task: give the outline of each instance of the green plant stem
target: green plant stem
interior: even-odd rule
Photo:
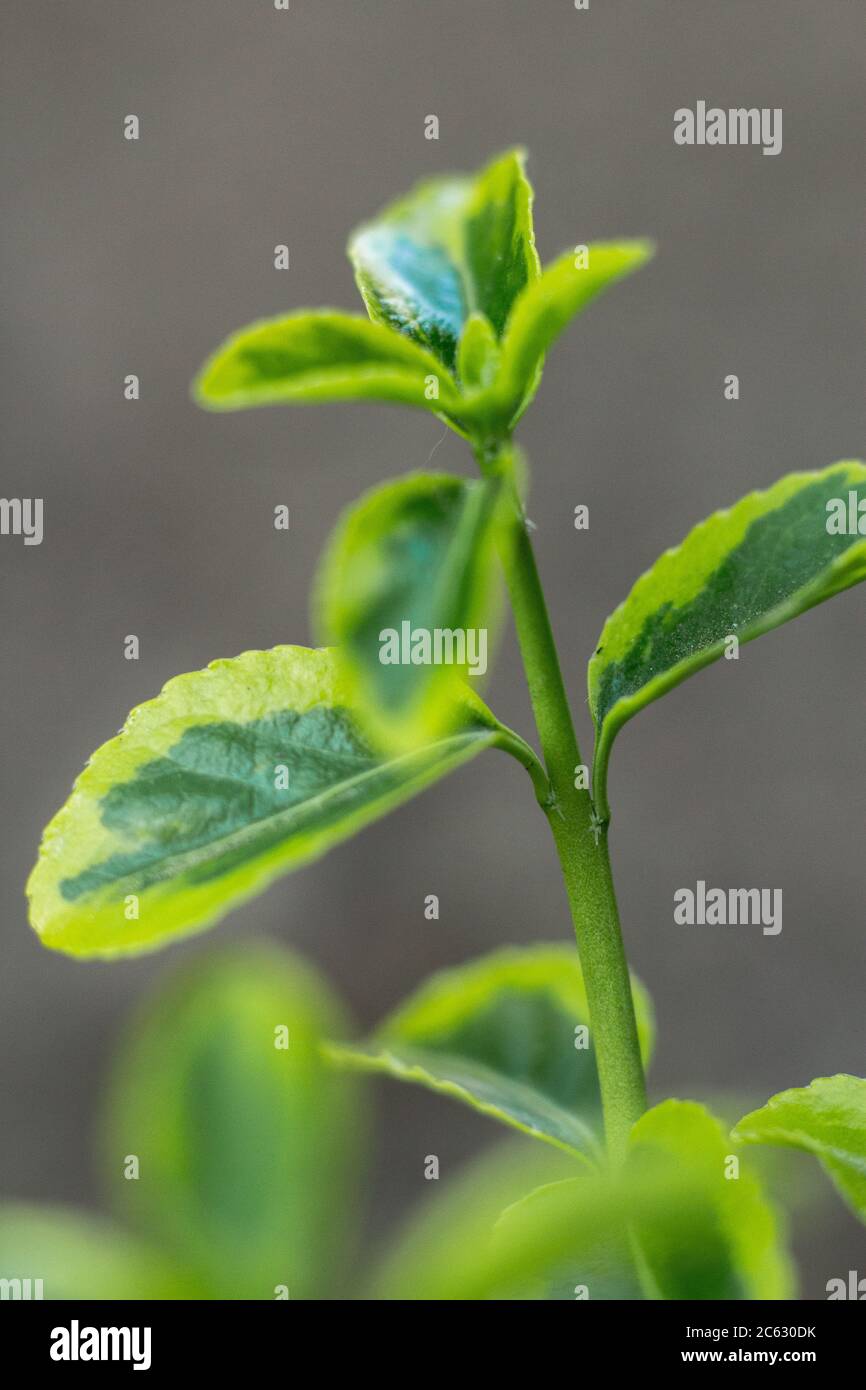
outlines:
[[[559,857],[571,911],[584,976],[600,1084],[607,1146],[613,1161],[622,1156],[631,1127],[646,1109],[646,1091],[629,977],[609,859],[606,827],[598,823],[589,791],[575,786],[576,769],[582,761],[566,694],[547,607],[523,513],[515,490],[515,519],[511,541],[504,548],[506,576],[537,730],[552,794],[545,809]]]

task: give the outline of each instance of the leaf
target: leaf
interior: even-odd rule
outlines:
[[[193,386],[194,397],[204,408],[224,410],[283,403],[301,404],[354,399],[374,399],[413,405],[437,412],[459,405],[457,386],[441,362],[410,340],[367,320],[330,310],[299,312],[252,324],[230,337],[206,363]]]
[[[524,173],[524,151],[514,148],[475,174],[427,179],[354,232],[347,248],[371,324],[333,310],[302,312],[254,324],[229,339],[206,364],[193,388],[198,403],[215,410],[282,402],[313,402],[367,398],[401,402],[429,409],[478,447],[501,441],[530,400],[539,379],[544,352],[571,317],[602,290],[643,262],[652,252],[647,241],[591,245],[586,269],[569,253],[541,274],[532,221],[533,193]]]
[[[45,831],[39,857],[28,884],[31,921],[45,945],[79,956],[113,956],[151,948],[208,925],[288,871],[317,857],[488,747],[519,743],[468,689],[463,693],[464,722],[454,734],[399,758],[381,758],[360,733],[332,652],[285,646],[266,652],[250,652],[169,681],[158,697],[134,709],[121,733],[94,753],[67,802]]]
[[[777,1216],[764,1196],[756,1176],[741,1163],[737,1177],[732,1162],[731,1145],[721,1124],[701,1105],[669,1099],[646,1113],[632,1129],[625,1181],[650,1181],[654,1175],[680,1189],[682,1200],[656,1212],[644,1210],[639,1201],[628,1206],[632,1229],[658,1296],[667,1299],[780,1299],[792,1296],[790,1266],[780,1235]]]
[[[336,1054],[344,1063],[421,1084],[460,1100],[507,1125],[583,1157],[599,1155],[600,1105],[594,1051],[576,1047],[576,1028],[588,1023],[589,1015],[581,967],[573,946],[540,945],[500,951],[435,975],[388,1018],[365,1044],[341,1047]],[[643,1059],[648,1062],[654,1032],[651,1006],[643,987],[632,981]]]
[[[343,1271],[353,1226],[350,1216],[363,1129],[352,1088],[323,1061],[320,1038],[342,1031],[341,1011],[320,976],[285,951],[250,945],[199,960],[160,991],[134,1027],[114,1069],[106,1125],[105,1160],[121,1203],[135,1221],[196,1274],[208,1297],[274,1299],[283,1285],[291,1299],[334,1295],[336,1277]],[[138,1159],[139,1177],[127,1181],[122,1172],[130,1154]]]
[[[536,1188],[503,1210],[493,1231],[494,1252],[501,1252],[510,1264],[515,1262],[513,1250],[527,1247],[529,1234],[536,1250],[512,1288],[501,1295],[514,1299],[541,1301],[635,1301],[644,1297],[622,1219],[622,1206],[611,1183],[583,1174]],[[550,1249],[547,1259],[538,1259],[538,1234],[546,1231]],[[594,1209],[594,1220],[580,1217],[590,1207]],[[559,1233],[571,1230],[570,1238],[563,1242]]]
[[[486,1154],[455,1177],[436,1184],[436,1196],[423,1201],[381,1259],[370,1287],[373,1298],[408,1300],[574,1299],[576,1286],[588,1285],[589,1301],[641,1296],[625,1225],[626,1220],[640,1221],[644,1229],[663,1232],[677,1250],[678,1272],[685,1280],[693,1270],[696,1290],[712,1259],[699,1246],[706,1228],[707,1181],[683,1160],[633,1164],[625,1176],[588,1167],[576,1176],[564,1166],[566,1156],[523,1144]],[[787,1292],[787,1268],[784,1280],[765,1278],[760,1287]],[[661,1296],[644,1269],[649,1297]]]
[[[853,492],[866,512],[866,466],[845,461],[820,472],[791,474],[766,491],[752,493],[726,511],[720,511],[696,527],[679,547],[668,551],[637,582],[626,600],[607,620],[589,667],[589,698],[597,733],[594,777],[596,805],[602,815],[607,815],[606,776],[612,742],[621,726],[639,710],[723,654],[728,636],[735,635],[741,645],[866,578],[866,538],[828,533],[828,504]]]
[[[457,368],[460,379],[465,387],[483,391],[494,382],[499,368],[500,352],[492,325],[482,313],[472,313],[467,320],[459,343]]]
[[[528,285],[514,304],[504,332],[500,371],[495,390],[505,415],[514,421],[523,411],[536,390],[545,353],[573,317],[601,293],[644,264],[654,253],[653,243],[645,239],[588,245],[585,269],[573,252],[568,252],[546,267],[540,277]]]
[[[501,337],[515,300],[540,276],[540,264],[535,245],[532,215],[533,192],[524,172],[525,153],[517,148],[492,161],[474,180],[466,214],[465,250],[471,308],[487,316],[497,338]]]
[[[553,1231],[545,1225],[531,1233],[530,1241],[494,1243],[494,1231],[501,1212],[532,1188],[561,1178],[569,1171],[570,1161],[564,1154],[534,1146],[511,1144],[497,1146],[453,1175],[444,1173],[440,1182],[428,1185],[437,1192],[419,1202],[395,1237],[391,1239],[373,1271],[367,1296],[374,1299],[407,1301],[474,1300],[493,1298],[528,1278],[550,1258],[551,1243],[558,1252],[562,1225]]]
[[[523,174],[523,153],[517,149],[499,157],[477,175],[439,178],[424,182],[354,233],[348,247],[360,291],[372,319],[404,334],[431,351],[451,371],[456,367],[458,343],[470,313],[483,312],[499,334],[516,296],[539,274],[531,221],[531,189]]]
[[[522,1272],[505,1296],[551,1300],[663,1299],[782,1298],[791,1296],[791,1269],[775,1217],[752,1173],[742,1169],[735,1178],[723,1129],[702,1106],[670,1100],[647,1113],[634,1127],[624,1170],[606,1175],[586,1173],[546,1185],[519,1199],[503,1212],[497,1224],[492,1257]]]
[[[743,1117],[731,1132],[738,1143],[759,1143],[798,1148],[815,1156],[843,1196],[862,1220],[866,1220],[866,1080],[845,1074],[813,1080],[808,1087],[791,1089],[773,1096],[765,1106]]]
[[[26,1297],[50,1300],[177,1300],[202,1298],[203,1292],[192,1277],[170,1263],[168,1259],[107,1221],[57,1206],[32,1206],[16,1203],[0,1207],[0,1279],[30,1281],[28,1295],[25,1281],[19,1293],[13,1281],[4,1297]]]
[[[737,1180],[725,1177],[730,1146],[720,1125],[699,1105],[669,1100],[646,1114],[634,1128],[624,1172],[587,1169],[576,1175],[547,1168],[520,1151],[484,1157],[419,1209],[382,1260],[372,1287],[377,1297],[408,1299],[573,1299],[577,1286],[588,1285],[589,1299],[649,1297],[676,1299],[770,1299],[791,1297],[791,1269],[774,1216],[754,1176],[742,1166]]]
[[[449,732],[463,713],[460,697],[467,676],[473,683],[486,672],[498,604],[497,540],[501,532],[498,482],[470,483],[447,475],[417,473],[371,490],[343,515],[326,550],[316,588],[316,623],[326,641],[338,645],[350,698],[379,746],[404,751]],[[421,655],[433,664],[412,664],[413,657]]]

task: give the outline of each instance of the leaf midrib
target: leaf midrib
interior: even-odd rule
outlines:
[[[171,874],[162,872],[157,882],[182,875],[187,869],[195,867],[218,849],[227,850],[244,844],[264,822],[278,825],[281,820],[288,822],[301,810],[313,809],[345,796],[352,789],[385,770],[397,770],[401,764],[429,757],[429,761],[422,762],[419,772],[447,758],[449,751],[456,751],[476,740],[494,737],[495,730],[478,729],[462,733],[423,748],[380,763],[290,807],[252,819],[243,826],[221,836],[217,836],[192,850],[158,856],[141,867],[149,870],[174,865]],[[102,895],[113,894],[117,886],[136,878],[142,872],[140,868],[110,880],[100,891]],[[410,774],[388,789],[392,792],[412,781]]]

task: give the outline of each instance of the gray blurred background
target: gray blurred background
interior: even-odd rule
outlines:
[[[432,970],[508,942],[569,938],[570,923],[546,826],[517,764],[491,754],[189,944],[127,964],[81,964],[42,950],[27,925],[22,890],[43,828],[92,750],[171,675],[250,648],[309,641],[308,596],[316,559],[338,511],[374,482],[425,465],[443,430],[423,413],[369,405],[208,416],[189,403],[188,379],[225,333],[259,316],[299,306],[360,307],[343,249],[348,230],[424,173],[474,167],[515,141],[529,146],[541,258],[595,237],[651,234],[661,246],[655,263],[590,310],[556,349],[521,437],[535,468],[531,505],[539,559],[588,758],[584,671],[604,618],[656,555],[712,510],[785,473],[863,454],[865,9],[849,0],[597,0],[582,14],[567,0],[293,0],[287,15],[265,0],[3,0],[4,329],[2,494],[45,498],[44,544],[0,537],[3,687],[2,982],[0,1193],[100,1205],[91,1136],[105,1067],[129,1006],[183,959],[256,933],[295,945],[325,970],[365,1026]],[[751,1101],[833,1071],[866,1072],[863,682],[866,675],[866,590],[845,594],[703,673],[646,711],[621,734],[611,767],[612,847],[628,952],[656,999],[660,1027],[652,1093]],[[422,1157],[437,1152],[444,1177],[492,1137],[488,1124],[444,1100],[382,1082],[369,1229],[381,1236],[428,1187]],[[866,1267],[864,1233],[819,1182],[816,1207],[801,1205],[806,1158],[786,1159],[804,1293],[821,1298],[827,1279]],[[722,885],[783,888],[784,931],[675,927],[673,891],[700,878]],[[697,103],[784,108],[784,151],[674,146],[673,110]],[[487,693],[500,716],[529,732],[527,704],[510,632]],[[449,436],[434,455],[437,467],[467,470],[467,450]],[[291,506],[291,532],[273,530],[275,504]],[[124,375],[140,375],[141,401],[123,400]],[[121,138],[126,113],[142,121],[137,145]],[[590,532],[573,531],[575,504],[590,506]],[[424,920],[424,895],[441,896],[440,922]],[[273,270],[273,247],[290,245],[291,270]],[[723,400],[723,377],[740,375],[741,400]],[[140,636],[141,661],[123,660],[123,637]],[[439,115],[440,141],[424,140],[425,115]]]

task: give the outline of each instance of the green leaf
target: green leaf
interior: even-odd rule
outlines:
[[[360,732],[332,651],[283,646],[268,652],[251,652],[170,681],[159,696],[134,710],[121,733],[94,753],[67,802],[45,831],[39,858],[28,884],[31,921],[45,945],[76,955],[119,955],[154,947],[213,922],[284,873],[318,856],[488,747],[518,743],[467,688],[463,695],[464,721],[454,734],[399,758],[382,758]]]
[[[814,1154],[839,1191],[862,1220],[866,1220],[866,1080],[845,1074],[813,1080],[808,1087],[790,1089],[772,1097],[765,1106],[747,1115],[735,1126],[731,1136],[738,1142],[769,1144],[796,1148]]]
[[[593,792],[600,814],[607,815],[606,776],[612,742],[621,726],[639,710],[723,654],[728,636],[745,643],[866,578],[866,518],[861,534],[831,534],[832,514],[828,509],[837,498],[848,508],[849,492],[866,512],[866,467],[860,462],[842,462],[821,472],[792,474],[764,492],[756,492],[697,526],[679,547],[668,551],[638,580],[627,599],[608,619],[589,667],[589,699],[597,733]]]
[[[645,1114],[632,1129],[625,1182],[651,1180],[654,1175],[680,1189],[682,1200],[658,1211],[645,1211],[639,1201],[628,1206],[631,1225],[648,1273],[659,1296],[666,1299],[780,1299],[792,1296],[790,1264],[781,1238],[777,1216],[764,1195],[756,1177],[734,1153],[722,1125],[701,1105],[669,1099]]]
[[[354,267],[357,284],[371,319],[404,335],[433,353],[448,370],[453,370],[456,360],[456,348],[468,310],[466,290],[461,268],[460,230],[468,197],[469,181],[464,178],[447,178],[424,182],[407,197],[387,208],[376,220],[359,228],[351,238],[347,250]]]
[[[540,277],[540,264],[535,246],[532,216],[533,193],[524,171],[525,153],[517,148],[494,160],[474,179],[466,213],[465,248],[470,307],[486,316],[497,337],[501,337],[513,306],[521,294]]]
[[[522,1273],[505,1296],[551,1300],[660,1298],[669,1299],[772,1299],[792,1296],[791,1269],[775,1218],[753,1174],[742,1168],[735,1178],[724,1130],[702,1106],[670,1100],[644,1115],[633,1130],[625,1168],[620,1174],[584,1174],[547,1185],[514,1202],[499,1218],[490,1259]]]
[[[533,193],[524,173],[524,152],[515,148],[474,174],[426,179],[351,235],[348,251],[371,324],[333,310],[302,312],[254,324],[228,340],[206,365],[194,385],[194,397],[206,408],[227,409],[281,402],[313,402],[367,398],[404,402],[431,410],[461,434],[483,444],[500,439],[527,406],[539,378],[545,351],[570,318],[599,292],[641,264],[652,252],[647,241],[591,245],[586,268],[570,252],[541,273],[532,223]]]
[[[529,284],[514,304],[504,332],[500,372],[495,389],[505,415],[516,420],[536,392],[545,353],[571,319],[601,293],[644,264],[653,255],[653,244],[645,240],[593,243],[587,247],[586,264],[572,252],[568,252],[545,268],[539,279]]]
[[[23,1281],[20,1293],[13,1281],[2,1297],[26,1297],[50,1300],[175,1300],[203,1298],[204,1292],[192,1277],[173,1265],[166,1257],[105,1220],[60,1207],[11,1204],[0,1208],[0,1280]],[[24,1293],[28,1279],[30,1292]]]
[[[193,386],[194,398],[205,408],[224,410],[280,403],[309,404],[340,400],[371,399],[415,405],[436,412],[457,407],[459,400],[456,384],[441,362],[411,340],[364,319],[329,310],[299,312],[252,324],[230,337],[206,363]]]
[[[114,1070],[106,1126],[105,1161],[117,1191],[117,1199],[142,1229],[193,1270],[210,1298],[274,1299],[285,1285],[291,1299],[333,1295],[353,1231],[351,1212],[363,1129],[351,1085],[323,1061],[321,1038],[342,1031],[340,1010],[321,978],[286,951],[250,946],[198,960],[158,993],[131,1033]],[[123,1170],[130,1154],[138,1158],[138,1178],[127,1181]]]
[[[589,1014],[582,972],[575,948],[564,945],[540,945],[503,950],[435,975],[379,1026],[372,1038],[362,1045],[340,1048],[336,1054],[344,1063],[417,1083],[465,1102],[476,1110],[546,1142],[585,1157],[599,1154],[600,1106],[594,1049],[578,1047],[576,1030],[588,1024]],[[632,981],[643,1059],[648,1062],[654,1032],[651,1006],[643,987]]]
[[[716,1224],[708,1215],[717,1185],[715,1159],[711,1165],[711,1188],[699,1156],[691,1163],[690,1141],[700,1150],[707,1138],[693,1125],[654,1149],[643,1143],[622,1175],[588,1167],[576,1176],[563,1165],[566,1156],[526,1145],[483,1157],[453,1179],[446,1172],[435,1196],[422,1203],[381,1260],[372,1284],[373,1297],[405,1300],[574,1299],[579,1285],[588,1285],[589,1301],[617,1298],[654,1297],[705,1297],[717,1285],[742,1297],[743,1282],[729,1278],[732,1259],[737,1258],[755,1297],[786,1297],[790,1289],[787,1261],[766,1230],[767,1208],[759,1201],[731,1196],[744,1222],[749,1213],[757,1223],[751,1238],[742,1230],[734,1257],[729,1240],[718,1242]],[[640,1251],[640,1282],[625,1222],[640,1226],[645,1237],[655,1236],[651,1251],[667,1291],[659,1290]]]
[[[539,273],[531,222],[531,189],[523,174],[523,152],[516,150],[501,156],[474,177],[462,176],[428,179],[353,234],[348,248],[360,290],[372,320],[397,330],[433,352],[450,371],[456,367],[458,343],[470,313],[482,312],[500,334],[513,301]]]
[[[372,1285],[377,1297],[408,1299],[574,1299],[576,1286],[587,1285],[590,1299],[649,1297],[672,1299],[780,1299],[792,1295],[791,1270],[775,1217],[753,1174],[741,1165],[739,1178],[730,1177],[730,1145],[719,1123],[700,1105],[669,1100],[646,1114],[634,1128],[624,1171],[586,1170],[577,1175],[549,1168],[523,1151],[486,1156],[421,1207],[387,1253]]]
[[[613,1184],[583,1174],[538,1187],[503,1210],[494,1229],[493,1250],[509,1265],[523,1263],[522,1276],[503,1295],[513,1299],[542,1301],[632,1301],[644,1298],[622,1217],[623,1202],[619,1201]],[[543,1248],[538,1235],[545,1232],[550,1251],[546,1259],[538,1259]],[[532,1253],[530,1259],[515,1260],[513,1251],[528,1248]],[[562,1241],[563,1230],[569,1233],[568,1240]],[[586,1209],[593,1208],[592,1220]]]
[[[326,550],[316,588],[316,624],[326,640],[338,646],[349,696],[379,746],[404,751],[445,734],[465,715],[460,694],[468,676],[473,684],[485,673],[498,610],[497,541],[501,531],[498,480],[473,484],[447,475],[417,473],[373,489],[343,515]],[[412,657],[423,657],[425,664],[412,664]]]
[[[418,1204],[377,1263],[370,1282],[369,1297],[382,1300],[484,1300],[510,1293],[513,1285],[526,1282],[556,1254],[574,1245],[574,1220],[562,1243],[563,1222],[533,1228],[526,1240],[494,1241],[496,1224],[502,1212],[534,1187],[560,1179],[570,1171],[571,1159],[538,1145],[499,1145],[452,1176],[448,1171],[440,1172],[441,1181],[429,1186],[437,1191]],[[588,1190],[598,1191],[593,1176],[587,1171]]]
[[[500,354],[493,327],[484,314],[472,313],[467,320],[459,343],[457,368],[460,379],[465,387],[484,391],[494,382],[499,368]]]

